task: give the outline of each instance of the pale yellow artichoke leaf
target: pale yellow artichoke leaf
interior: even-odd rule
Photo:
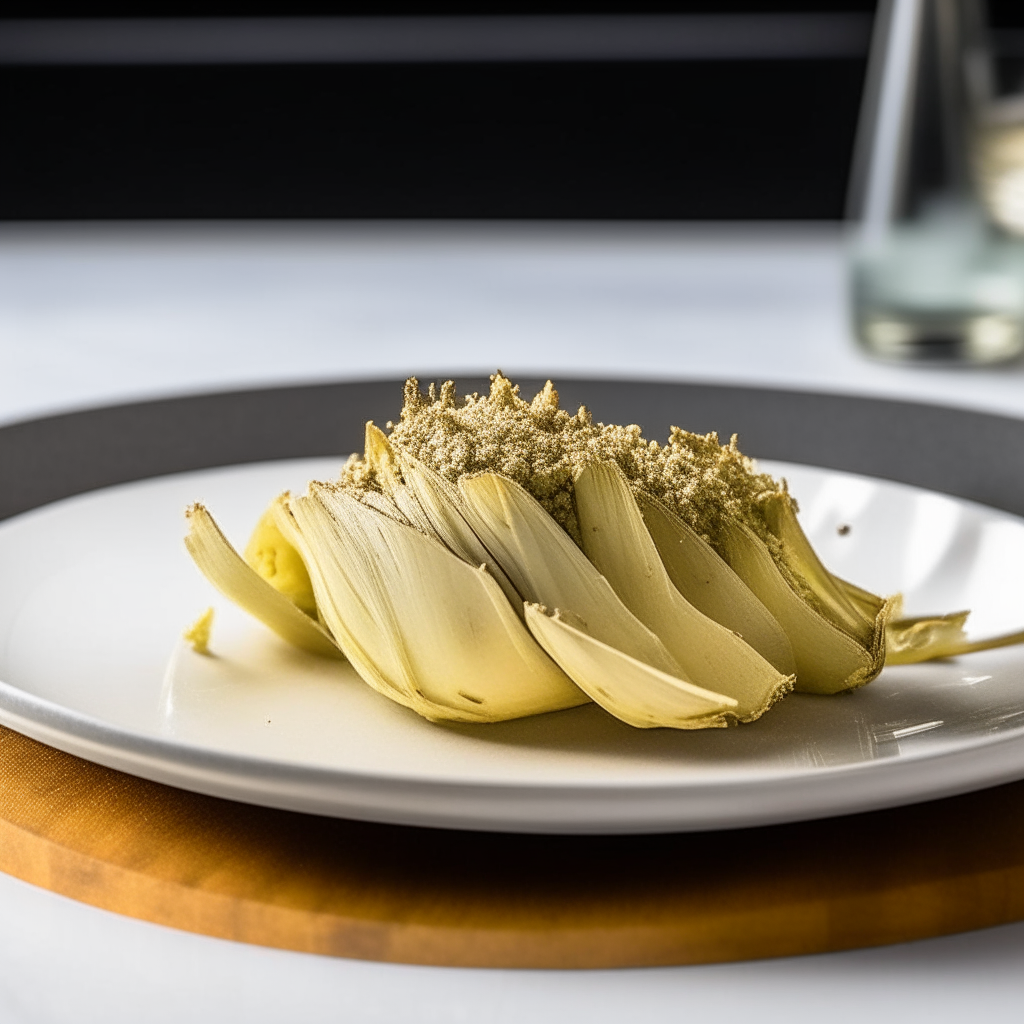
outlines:
[[[607,581],[542,506],[517,483],[493,473],[461,478],[459,487],[465,499],[467,519],[528,602],[526,621],[534,635],[579,687],[614,716],[639,727],[705,728],[735,721],[736,700],[692,684],[659,638],[629,611]]]
[[[777,621],[734,571],[709,544],[675,514],[654,498],[640,496],[638,503],[646,526],[672,583],[688,602],[705,615],[739,635],[783,675],[793,675],[797,668],[790,640]]]
[[[398,461],[388,438],[371,422],[366,423],[365,432],[364,457],[374,470],[384,493],[380,495],[370,490],[365,490],[361,496],[365,502],[366,497],[372,495],[371,504],[383,511],[387,510],[392,517],[408,523],[430,536],[437,536],[426,514],[404,483]],[[382,497],[397,511],[393,514],[382,506]]]
[[[324,516],[323,510],[315,507],[311,510],[305,507],[310,498],[288,496],[280,507],[278,521],[283,534],[303,553],[318,600],[319,613],[326,623],[328,617],[335,622],[338,632],[336,639],[345,655],[364,681],[384,696],[427,717],[432,705],[417,693],[410,693],[395,687],[386,676],[380,673],[369,655],[362,648],[339,614],[337,602],[328,585],[324,565],[332,539],[328,530],[318,530],[308,522],[306,534],[300,529],[298,515],[304,513],[308,521],[313,515]],[[362,504],[381,517],[406,526],[410,525],[388,496],[381,493],[368,491],[361,494]],[[317,536],[322,551],[318,560],[310,534]],[[326,486],[317,482],[311,482],[307,490],[312,494]],[[368,495],[374,497],[372,502],[365,501]]]
[[[735,720],[739,707],[738,702],[721,694],[708,691],[644,663],[604,643],[571,624],[562,612],[550,612],[542,606],[528,602],[526,606],[526,620],[533,634],[554,660],[563,665],[595,702],[617,718],[636,728],[665,727],[686,730],[725,727]]]
[[[590,700],[535,642],[487,570],[464,562],[435,539],[375,511],[341,490],[314,485],[308,497],[292,498],[289,506],[311,573],[319,607],[350,661],[372,687],[429,719],[465,722],[494,722],[577,706]]]
[[[521,618],[523,601],[504,573],[465,520],[459,509],[460,501],[457,489],[449,482],[418,460],[394,448],[387,437],[371,423],[366,426],[366,458],[377,471],[379,480],[387,493],[413,525],[442,543],[458,556],[473,565],[485,565]]]
[[[864,615],[874,620],[885,605],[886,599],[832,573],[833,578],[844,591],[853,604],[857,606]],[[893,607],[891,614],[895,618],[900,614],[899,607],[903,603],[899,599],[897,605]]]
[[[387,437],[371,420],[365,424],[364,437],[364,458],[372,469],[382,489],[389,494],[401,485],[401,472],[391,444]]]
[[[575,625],[596,639],[648,665],[683,679],[682,669],[655,634],[642,624],[625,606],[611,586],[538,501],[515,482],[496,474],[488,473],[462,478],[459,482],[467,520],[526,601],[571,614]]]
[[[972,653],[1009,646],[1024,644],[1024,631],[1015,631],[1010,633],[1002,634],[973,641],[965,641],[956,649],[941,655],[933,655],[933,657],[950,657],[962,654]]]
[[[649,534],[626,479],[615,462],[591,464],[577,476],[574,486],[576,507],[585,554],[606,579],[629,610],[661,640],[694,685],[736,699],[735,716],[745,723],[756,719],[793,689],[793,676],[780,673],[737,634],[700,612],[674,587]]]
[[[884,665],[885,651],[885,627],[895,600],[888,600],[876,619],[875,633],[869,644],[863,644],[822,616],[791,587],[775,563],[766,545],[746,525],[736,522],[727,522],[722,529],[725,559],[781,625],[790,640],[796,661],[796,690],[826,694],[838,693],[864,685],[876,677]]]
[[[814,602],[823,616],[839,628],[866,645],[871,643],[875,633],[875,615],[866,614],[859,603],[854,601],[843,586],[824,566],[806,536],[795,512],[792,500],[788,494],[783,493],[766,497],[761,509],[767,526],[780,543],[782,561],[807,585]]]
[[[907,664],[950,656],[961,651],[968,642],[964,629],[970,611],[962,611],[939,616],[910,617],[892,620],[886,626],[886,664]]]
[[[206,508],[196,503],[186,511],[190,534],[184,539],[186,547],[200,571],[223,595],[262,622],[286,641],[317,655],[337,658],[343,656],[332,637],[320,624],[298,608],[295,603],[260,576],[232,547]]]
[[[964,627],[970,611],[962,611],[945,615],[910,617],[890,621],[887,627],[887,645],[886,664],[909,664],[950,657],[1024,643],[1024,630],[971,641],[967,638]]]
[[[370,490],[366,490],[359,495],[362,503],[404,525],[414,525],[389,496],[383,493]]]
[[[399,456],[406,485],[422,509],[435,534],[454,553],[471,564],[485,566],[501,588],[506,597],[521,616],[523,606],[523,599],[500,566],[470,526],[461,510],[463,503],[457,488],[434,471],[419,461],[401,452]]]
[[[337,580],[330,581],[331,545],[338,543],[330,526],[322,526],[318,520],[329,514],[309,498],[290,498],[281,511],[281,529],[306,556],[315,591],[320,597],[320,613],[331,619],[338,630],[338,642],[363,680],[379,693],[431,720],[441,720],[434,705],[414,688],[403,686],[401,679],[397,683],[374,661],[372,645],[369,651],[362,647],[359,624],[374,613],[372,606],[361,606],[359,615],[353,616],[351,609],[362,600],[358,593],[342,585],[340,595]],[[388,496],[366,491],[360,497],[366,510],[404,526],[410,526]],[[309,491],[315,495],[324,485],[310,483]],[[370,504],[365,501],[368,492],[380,500]],[[300,530],[299,516],[306,520],[306,532]],[[341,609],[347,605],[349,619],[343,618]],[[348,627],[353,620],[357,626],[354,630]]]

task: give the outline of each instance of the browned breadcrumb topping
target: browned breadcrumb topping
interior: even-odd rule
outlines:
[[[758,507],[767,496],[785,493],[785,484],[756,471],[753,462],[739,451],[735,435],[723,446],[715,433],[697,435],[673,426],[666,445],[644,439],[640,426],[595,423],[585,406],[572,415],[559,407],[558,393],[550,380],[531,402],[519,397],[519,388],[499,372],[491,377],[490,394],[458,397],[452,380],[423,394],[415,377],[406,382],[400,421],[388,424],[390,442],[454,482],[467,473],[496,472],[513,480],[529,491],[578,544],[581,539],[573,498],[573,475],[595,461],[617,462],[634,491],[658,498],[715,547],[720,522],[730,519],[748,523],[762,538],[770,539]],[[356,490],[377,490],[373,468],[363,459],[353,455],[343,472],[342,483]]]

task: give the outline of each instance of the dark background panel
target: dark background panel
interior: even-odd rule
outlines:
[[[412,218],[832,218],[841,216],[864,68],[861,60],[569,64],[0,68],[0,111],[7,155],[0,165],[0,218],[288,217]]]
[[[863,55],[814,59],[497,63],[46,65],[0,65],[0,117],[5,155],[0,162],[0,220],[143,218],[399,218],[826,219],[841,218],[865,67]],[[158,3],[15,3],[6,5],[0,28],[13,19],[467,15],[490,14],[680,14],[872,12],[873,0],[734,0],[722,3],[651,0],[634,6],[602,0],[540,3],[510,0],[487,6],[465,0],[425,3],[403,0],[253,4],[223,0],[209,5],[164,0]]]

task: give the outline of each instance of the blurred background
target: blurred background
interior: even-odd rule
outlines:
[[[0,107],[6,156],[0,163],[0,218],[8,220],[139,218],[498,218],[729,220],[837,220],[842,217],[874,9],[871,0],[764,0],[528,3],[307,2],[295,4],[104,4],[7,3],[0,27]],[[1024,5],[998,0],[999,22],[1024,24]]]
[[[354,2],[283,4],[18,4],[0,16],[0,357],[0,421],[130,398],[305,380],[508,372],[536,376],[685,379],[887,395],[1024,413],[1024,288],[1024,240],[988,219],[973,193],[936,163],[935,109],[950,111],[942,84],[960,76],[958,51],[943,65],[935,23],[985,7],[1000,94],[1015,94],[1024,80],[1024,4],[1005,0],[829,0],[682,0],[470,3]],[[867,166],[881,167],[882,227],[851,260],[849,199]],[[882,96],[918,96],[896,121],[883,115]],[[963,374],[964,363],[1001,361],[999,370]],[[1016,156],[1005,177],[1015,204]]]

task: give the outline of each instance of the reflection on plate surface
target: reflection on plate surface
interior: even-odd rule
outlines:
[[[868,688],[835,698],[795,693],[758,722],[736,729],[689,732],[633,729],[593,705],[509,722],[484,725],[430,724],[371,690],[347,664],[334,664],[286,647],[231,609],[219,621],[216,658],[198,656],[182,643],[171,658],[164,693],[164,734],[179,741],[291,761],[344,768],[373,761],[383,773],[413,772],[439,779],[487,778],[497,780],[617,780],[626,761],[631,775],[676,782],[702,775],[715,777],[841,766],[943,748],[953,742],[1024,726],[1024,709],[1019,686],[1020,659],[1006,649],[951,663],[894,667]]]
[[[550,831],[628,831],[739,826],[865,809],[935,796],[1024,776],[1024,649],[1008,648],[941,663],[889,668],[869,687],[838,698],[793,694],[756,723],[731,729],[690,732],[632,729],[592,706],[496,725],[433,725],[371,691],[347,664],[323,661],[288,647],[213,592],[190,563],[181,544],[184,504],[202,498],[240,546],[268,499],[282,489],[337,473],[334,460],[298,460],[199,472],[117,487],[49,506],[0,525],[0,554],[6,567],[0,598],[0,720],[72,752],[176,785],[272,805],[380,820],[465,827]],[[878,592],[904,591],[908,614],[973,608],[968,632],[980,636],[1024,625],[1024,520],[911,488],[829,471],[765,463],[765,469],[787,476],[812,542],[834,572]],[[217,609],[209,658],[197,655],[178,639],[183,628],[209,603]]]

